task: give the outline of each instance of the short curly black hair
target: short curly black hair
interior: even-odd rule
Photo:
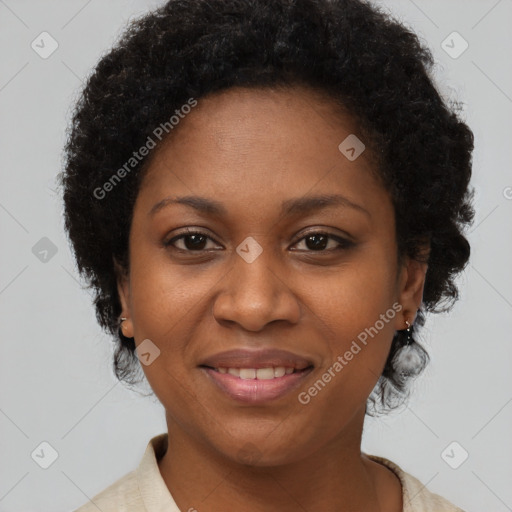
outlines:
[[[65,205],[65,226],[75,254],[78,270],[93,290],[97,320],[115,339],[114,370],[117,379],[133,385],[141,374],[133,338],[124,337],[119,328],[120,304],[114,258],[125,271],[129,265],[128,241],[134,203],[150,157],[141,158],[110,187],[107,201],[97,192],[144,145],[150,135],[184,105],[207,95],[233,86],[265,88],[306,86],[322,93],[352,114],[376,162],[376,172],[389,192],[395,208],[398,261],[405,255],[428,262],[423,300],[415,325],[424,326],[426,312],[447,311],[459,295],[454,279],[467,263],[471,249],[462,231],[473,221],[471,177],[473,134],[460,117],[457,105],[442,99],[431,75],[434,57],[413,32],[379,8],[362,0],[170,0],[163,6],[130,23],[112,50],[103,56],[91,74],[75,106],[64,152],[65,166],[59,176]],[[428,361],[427,352],[414,340],[413,365],[406,371],[397,364],[397,353],[404,344],[404,331],[396,331],[383,373],[368,402],[368,415],[393,408],[406,399],[409,379],[422,371]],[[427,258],[424,249],[426,240],[431,246]]]

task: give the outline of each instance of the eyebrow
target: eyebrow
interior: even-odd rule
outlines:
[[[303,215],[313,211],[335,206],[342,206],[351,208],[364,214],[371,218],[370,213],[360,205],[339,194],[323,194],[321,195],[307,196],[299,198],[287,200],[282,203],[281,211],[281,215],[287,217],[295,215]],[[181,197],[167,197],[156,203],[151,209],[147,215],[153,216],[158,212],[169,205],[176,204],[184,205],[192,208],[202,213],[219,216],[227,215],[227,211],[224,205],[218,201],[198,196],[185,196]]]

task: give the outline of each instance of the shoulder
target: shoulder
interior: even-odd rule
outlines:
[[[126,512],[144,512],[148,510],[172,512],[180,512],[159,472],[158,461],[167,449],[168,437],[166,433],[153,437],[149,442],[145,452],[137,468],[125,475],[88,501],[89,502],[73,512],[76,512]]]
[[[431,492],[418,479],[402,470],[398,465],[387,459],[382,457],[371,455],[367,455],[368,458],[387,467],[397,475],[402,485],[403,512],[464,512],[463,510],[439,495]]]
[[[145,510],[138,487],[137,475],[135,471],[131,471],[92,498],[88,503],[73,512],[98,512],[99,509],[103,512],[130,512],[139,510],[143,511]]]

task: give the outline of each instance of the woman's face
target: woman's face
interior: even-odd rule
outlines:
[[[136,201],[130,236],[130,266],[128,279],[119,282],[126,336],[134,336],[147,380],[166,410],[169,434],[180,432],[229,459],[269,465],[296,461],[339,442],[358,441],[367,399],[383,369],[395,330],[405,328],[405,320],[412,322],[421,298],[426,267],[409,260],[398,269],[394,212],[389,194],[372,175],[369,154],[351,140],[338,145],[357,130],[350,118],[336,110],[333,103],[302,87],[280,91],[234,88],[203,99],[178,124],[166,144],[157,149]]]

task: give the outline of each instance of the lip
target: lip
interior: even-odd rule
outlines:
[[[248,403],[252,405],[262,404],[266,402],[280,398],[299,386],[300,384],[313,369],[313,367],[309,367],[303,370],[279,377],[267,380],[249,379],[242,379],[227,373],[223,374],[211,368],[205,367],[200,367],[215,384],[221,390],[236,401]]]
[[[240,349],[223,352],[207,358],[198,366],[212,382],[223,392],[236,401],[253,405],[262,404],[282,397],[299,386],[312,371],[314,366],[312,362],[306,358],[284,350],[270,349],[254,351]],[[219,373],[215,368],[256,368],[279,367],[294,368],[294,373],[286,374],[281,377],[266,380],[252,379],[242,379],[228,373]]]

